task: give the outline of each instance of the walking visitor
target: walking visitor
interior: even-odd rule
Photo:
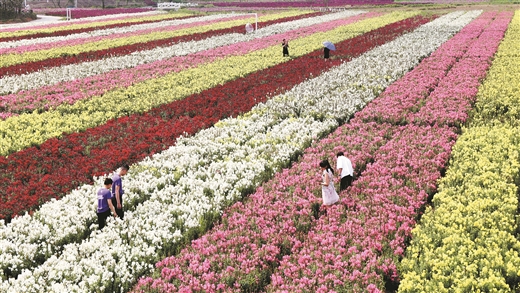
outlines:
[[[346,189],[351,185],[353,178],[353,169],[352,164],[349,158],[345,157],[343,152],[338,152],[337,155],[337,170],[340,175],[340,192]]]
[[[107,177],[104,182],[104,187],[100,188],[97,194],[98,207],[97,208],[98,225],[100,230],[105,227],[107,218],[112,214],[116,218],[118,217],[113,204],[112,203],[112,195],[111,188],[113,180]]]
[[[334,186],[333,176],[334,172],[329,163],[328,160],[322,160],[319,165],[322,170],[322,192],[323,204],[328,206],[333,204],[337,202],[339,198]]]
[[[120,167],[112,177],[113,182],[112,187],[112,191],[113,195],[112,202],[115,207],[116,212],[119,218],[122,219],[124,218],[123,201],[124,190],[122,184],[122,177],[126,175],[129,169],[129,165],[125,165],[121,167]]]
[[[324,47],[324,59],[329,59],[330,53],[330,49],[326,47]]]
[[[288,49],[289,45],[288,46],[288,41],[285,40],[287,39],[283,39],[282,43],[283,53],[283,57],[289,57],[289,53]]]

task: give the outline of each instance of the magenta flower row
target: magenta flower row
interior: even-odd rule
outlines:
[[[490,58],[495,52],[502,37],[499,33],[492,31],[497,28],[501,31],[507,27],[510,18],[506,12],[493,16],[497,18],[482,32],[482,26],[475,26],[479,24],[486,25],[490,17],[489,13],[484,14],[462,30],[447,43],[429,57],[423,61],[421,65],[428,69],[428,74],[424,74],[420,66],[402,78],[403,87],[393,86],[388,88],[385,93],[357,116],[364,121],[371,121],[386,122],[399,125],[405,125],[411,123],[427,125],[442,124],[457,126],[465,122],[468,116],[468,111],[476,95],[477,86],[485,75],[490,62]],[[473,42],[471,47],[467,47],[469,42],[480,35],[480,42]],[[411,86],[421,89],[411,92],[407,89]],[[457,64],[447,73],[446,72],[453,64]],[[466,97],[463,103],[460,99],[461,96]],[[481,41],[486,38],[488,42]]]
[[[269,7],[315,7],[355,5],[364,5],[387,4],[391,4],[394,2],[391,0],[316,0],[314,1],[270,1],[238,2],[217,2],[211,3],[215,6],[226,7],[262,7],[260,8]]]
[[[424,127],[411,124],[398,128],[394,137],[376,152],[374,156],[375,162],[369,165],[352,187],[342,194],[342,204],[331,207],[317,222],[304,241],[301,249],[284,258],[272,276],[272,281],[267,291],[303,292],[330,292],[334,289],[347,292],[382,292],[398,279],[397,264],[405,248],[406,241],[410,236],[418,215],[428,197],[435,189],[435,183],[448,160],[451,148],[456,138],[455,130],[445,127]]]

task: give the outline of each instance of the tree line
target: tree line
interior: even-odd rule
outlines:
[[[14,19],[19,18],[25,15],[25,14],[30,15],[32,15],[32,11],[26,10],[24,6],[24,0],[0,0],[0,19],[3,20]]]

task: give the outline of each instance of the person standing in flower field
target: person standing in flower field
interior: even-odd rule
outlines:
[[[338,152],[337,155],[337,170],[340,175],[340,192],[344,190],[350,186],[352,182],[353,178],[353,169],[351,161],[346,157],[345,157],[343,152]]]
[[[329,163],[328,160],[322,160],[319,165],[322,171],[322,192],[323,204],[327,206],[335,203],[340,199],[335,189],[334,185],[333,176],[334,172]]]
[[[283,53],[283,57],[289,57],[289,53],[288,49],[289,45],[288,46],[288,41],[285,40],[287,39],[283,39],[282,43]]]
[[[124,190],[122,184],[122,177],[126,175],[129,169],[129,165],[125,165],[121,167],[120,167],[112,177],[113,182],[112,185],[112,192],[114,196],[112,199],[112,202],[115,207],[116,212],[119,218],[122,219],[124,218],[123,201]]]
[[[330,49],[326,47],[324,47],[324,59],[329,59],[330,55]]]
[[[112,214],[116,219],[118,216],[112,202],[112,195],[111,188],[113,180],[107,177],[104,181],[104,187],[98,190],[97,197],[98,202],[97,213],[99,229],[103,229],[106,224],[106,219]]]

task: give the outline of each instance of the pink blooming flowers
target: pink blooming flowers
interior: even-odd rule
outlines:
[[[479,82],[469,82],[485,75],[486,66],[469,67],[473,62],[476,48],[482,48],[482,61],[488,63],[505,29],[506,17],[496,17],[496,12],[485,13],[426,59],[419,66],[389,88],[377,99],[360,112],[348,123],[306,150],[301,160],[258,189],[248,200],[236,204],[226,211],[219,225],[178,254],[157,263],[160,278],[142,278],[134,291],[189,292],[197,291],[214,292],[264,291],[271,292],[380,292],[395,289],[399,280],[398,263],[402,257],[413,228],[427,202],[436,191],[436,182],[442,176],[459,129],[453,126],[461,125],[470,106],[458,108],[458,115],[440,116],[438,120],[424,114],[420,120],[416,114],[439,110],[450,105],[433,102],[458,90],[468,94],[451,96],[454,102],[462,103],[473,100]],[[340,194],[341,203],[325,209],[321,208],[319,176],[316,166],[321,159],[334,160],[336,151],[343,151],[354,161],[356,179],[352,187]],[[385,107],[383,101],[391,105],[404,105],[396,110]]]
[[[382,98],[394,105],[398,104],[397,97],[424,96],[428,102],[417,101],[413,106],[421,110],[417,113],[445,112],[449,115],[412,115],[405,112],[399,116],[394,114],[394,123],[406,122],[411,117],[427,117],[429,124],[418,118],[418,125],[413,123],[400,127],[392,139],[375,153],[374,162],[369,165],[349,191],[347,199],[343,200],[344,205],[329,210],[326,216],[320,218],[314,229],[310,231],[301,250],[283,260],[273,275],[272,282],[267,291],[308,292],[319,291],[322,286],[353,292],[381,292],[396,288],[400,277],[397,267],[417,219],[427,201],[436,192],[436,181],[441,177],[459,129],[448,126],[462,124],[471,107],[470,103],[475,96],[479,78],[485,77],[485,72],[511,17],[510,13],[498,14],[491,12],[484,14],[433,54],[429,59],[443,58],[441,52],[448,52],[448,60],[452,56],[459,56],[459,61],[453,63],[445,76],[439,75],[436,69],[432,70],[433,75],[442,77],[434,84],[422,87],[415,85],[397,96],[394,90],[407,88],[405,83],[412,84],[409,76],[416,76],[416,70],[427,76],[429,72],[422,65],[430,66],[428,58],[407,76],[386,90]],[[381,100],[377,99],[360,112],[354,120],[362,118],[367,122],[368,112],[376,119],[385,115]],[[452,115],[451,103],[443,103],[439,97],[449,97],[453,104],[461,104],[466,106],[457,108],[457,115]],[[487,66],[472,66],[477,51]],[[303,257],[310,257],[304,265],[300,261]],[[433,90],[428,96],[427,88]],[[379,109],[383,115],[376,115]],[[456,92],[465,94],[449,95]]]

